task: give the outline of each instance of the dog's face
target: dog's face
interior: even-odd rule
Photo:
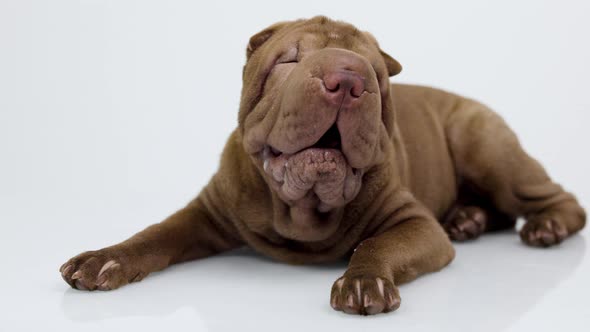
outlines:
[[[348,24],[329,20],[322,16],[313,19],[276,24],[253,36],[248,47],[239,119],[245,151],[250,154],[271,188],[289,208],[289,222],[275,221],[274,228],[284,236],[299,240],[314,241],[326,238],[337,229],[337,211],[356,197],[362,185],[362,176],[367,170],[383,161],[386,147],[390,143],[393,118],[389,89],[389,77],[398,73],[402,68],[395,60],[381,51],[374,38]]]

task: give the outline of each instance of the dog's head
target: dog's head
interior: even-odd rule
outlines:
[[[322,16],[311,19],[275,24],[251,37],[247,50],[247,62],[244,68],[242,96],[239,117],[239,123],[245,150],[250,155],[271,188],[286,206],[284,218],[276,218],[274,229],[285,237],[305,241],[317,241],[327,238],[338,228],[339,210],[357,196],[362,185],[363,173],[384,161],[386,147],[390,144],[393,127],[393,111],[390,96],[389,77],[401,72],[400,64],[381,50],[373,37],[349,24],[333,21]]]

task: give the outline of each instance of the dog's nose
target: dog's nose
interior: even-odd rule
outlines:
[[[323,79],[325,88],[325,93],[328,100],[333,103],[339,105],[345,105],[360,97],[365,90],[365,78],[357,72],[349,70],[335,70],[337,71],[332,71],[325,74]]]

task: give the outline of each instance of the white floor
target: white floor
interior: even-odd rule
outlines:
[[[110,245],[169,215],[197,193],[215,171],[224,141],[236,124],[245,49],[249,36],[276,21],[323,14],[351,22],[375,35],[383,49],[401,62],[405,70],[394,81],[438,86],[476,98],[499,112],[516,131],[524,147],[544,165],[552,177],[578,196],[583,206],[590,210],[590,130],[590,43],[590,1],[495,0],[491,1],[330,1],[302,0],[271,6],[268,1],[118,1],[0,1],[0,331],[314,331],[587,331],[590,324],[590,270],[588,229],[557,247],[545,250],[524,247],[514,233],[487,235],[477,241],[457,246],[457,258],[448,268],[401,287],[402,307],[395,313],[373,317],[354,317],[333,311],[328,304],[331,285],[346,266],[286,266],[244,251],[177,266],[114,292],[90,293],[69,289],[58,274],[59,265],[77,253]]]
[[[372,330],[437,331],[585,331],[590,321],[588,309],[590,265],[586,236],[576,236],[559,247],[546,250],[532,249],[521,245],[514,233],[493,234],[471,243],[457,245],[457,258],[448,268],[439,273],[428,275],[401,287],[402,305],[397,312],[371,317],[349,316],[332,310],[328,302],[331,284],[344,270],[344,263],[325,266],[290,266],[273,262],[246,250],[233,252],[219,257],[183,264],[153,275],[141,282],[110,292],[83,292],[71,289],[60,279],[57,269],[61,260],[73,251],[62,249],[57,252],[42,249],[46,244],[71,237],[74,231],[68,230],[67,235],[56,236],[54,231],[32,235],[43,239],[34,247],[27,248],[14,259],[2,264],[11,268],[3,277],[3,291],[0,309],[3,314],[1,331],[35,330],[88,331],[122,330],[163,331],[310,331],[332,330],[347,331]]]

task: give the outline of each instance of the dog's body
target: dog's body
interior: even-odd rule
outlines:
[[[396,285],[413,279],[421,274],[441,269],[453,259],[454,251],[449,239],[462,240],[476,237],[485,231],[513,227],[517,216],[526,216],[527,222],[520,233],[523,241],[529,245],[546,246],[558,243],[584,226],[586,215],[573,196],[551,181],[541,166],[523,151],[514,135],[501,118],[477,102],[439,90],[416,86],[390,84],[388,78],[402,70],[398,63],[380,50],[373,38],[349,25],[321,18],[277,24],[252,37],[248,50],[238,127],[227,142],[218,172],[195,200],[160,224],[154,225],[118,245],[76,256],[61,267],[62,275],[69,284],[78,289],[113,289],[177,262],[203,257],[244,245],[249,246],[264,254],[289,263],[313,263],[336,260],[351,255],[349,268],[332,289],[331,303],[334,308],[350,313],[371,314],[394,310],[401,304]]]

